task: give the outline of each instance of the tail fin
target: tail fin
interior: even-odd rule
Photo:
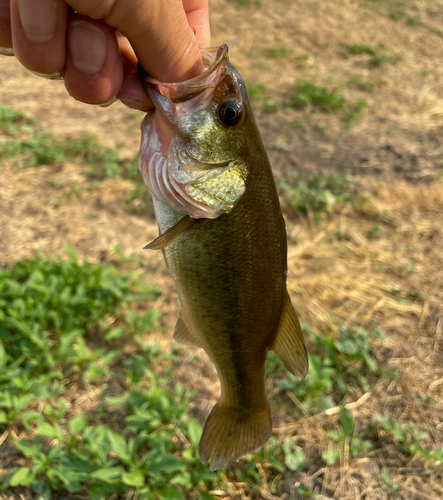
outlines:
[[[212,410],[207,420],[199,446],[199,452],[202,463],[206,463],[212,458],[209,470],[213,471],[227,465],[231,459],[237,460],[245,454],[256,450],[264,445],[271,435],[272,427],[269,405],[266,400],[266,410],[255,413],[217,403]]]

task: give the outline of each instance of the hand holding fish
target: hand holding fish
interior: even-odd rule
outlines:
[[[198,46],[210,46],[210,36],[207,0],[46,0],[0,0],[0,54],[14,54],[27,69],[49,78],[63,78],[68,91],[75,99],[92,104],[106,104],[118,98],[131,107],[145,110],[152,108],[152,104],[140,85],[136,70],[137,58],[149,75],[163,81],[182,81],[196,76],[204,71]]]

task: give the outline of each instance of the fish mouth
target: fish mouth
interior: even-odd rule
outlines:
[[[209,89],[215,89],[225,77],[229,66],[229,51],[227,43],[218,47],[214,47],[201,49],[201,55],[206,68],[205,72],[189,80],[175,83],[164,83],[151,78],[139,64],[138,69],[139,77],[145,91],[155,105],[155,112],[148,113],[145,119],[146,124],[155,121],[156,129],[165,154],[172,142],[180,136],[180,123],[185,115],[191,115],[196,112],[210,109],[213,102],[213,93]],[[227,166],[229,162],[203,162],[187,150],[187,158],[199,164],[199,168],[203,170]]]
[[[145,91],[153,101],[156,109],[162,108],[166,104],[160,99],[158,99],[158,95],[165,97],[171,103],[180,103],[188,101],[201,94],[207,89],[216,87],[225,76],[229,62],[228,49],[228,45],[224,44],[221,46],[201,49],[201,54],[204,64],[207,69],[204,73],[186,81],[173,83],[163,83],[156,80],[149,76],[139,64],[138,69],[139,78]]]

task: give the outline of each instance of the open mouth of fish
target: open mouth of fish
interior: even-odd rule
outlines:
[[[141,81],[145,90],[155,105],[155,111],[147,114],[142,124],[142,138],[139,157],[139,166],[145,182],[156,199],[164,202],[177,212],[189,215],[194,218],[215,218],[232,209],[245,187],[245,174],[237,167],[232,169],[235,155],[230,155],[227,150],[222,153],[213,151],[211,147],[212,138],[218,136],[217,132],[220,127],[216,114],[218,94],[229,85],[245,85],[241,79],[229,63],[227,44],[220,47],[202,50],[202,57],[207,70],[202,74],[188,81],[176,83],[162,83],[149,78],[140,67],[139,71]],[[217,187],[227,182],[228,186],[217,192]]]

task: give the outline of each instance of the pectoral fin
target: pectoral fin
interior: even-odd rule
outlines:
[[[294,374],[299,380],[303,380],[307,373],[308,369],[308,358],[299,322],[296,315],[287,292],[285,298],[278,331],[277,336],[271,348],[278,357],[287,370]]]
[[[195,347],[202,347],[199,337],[189,328],[184,317],[183,312],[180,316],[175,328],[174,334],[174,338],[177,343],[179,343]]]
[[[163,249],[169,245],[181,234],[187,230],[194,227],[195,228],[200,227],[206,223],[210,219],[194,219],[187,215],[175,224],[150,243],[142,249],[156,250]]]

